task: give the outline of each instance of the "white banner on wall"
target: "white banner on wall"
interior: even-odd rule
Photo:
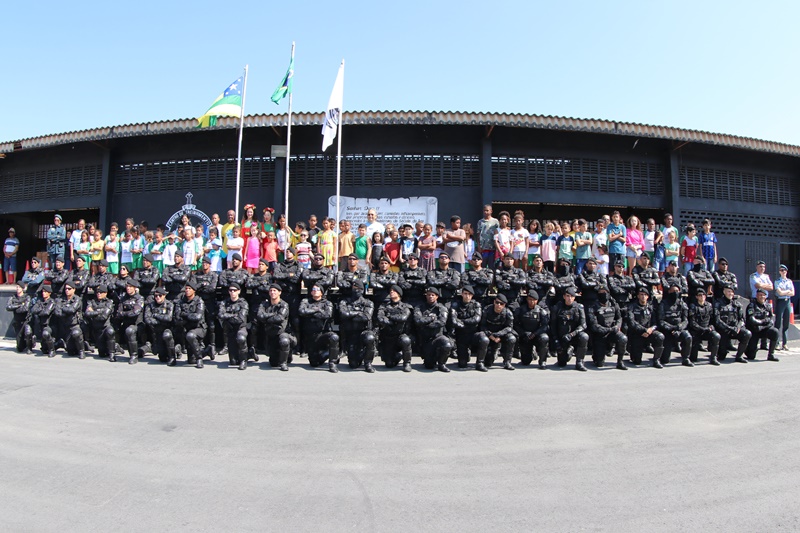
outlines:
[[[392,223],[397,227],[404,223],[409,223],[413,225],[416,221],[421,220],[435,226],[438,214],[438,199],[434,197],[376,198],[356,198],[344,196],[340,196],[340,212],[337,217],[336,208],[336,195],[329,197],[328,208],[328,217],[336,218],[337,222],[343,219],[350,221],[354,232],[360,223],[367,223],[367,213],[369,209],[375,209],[377,213],[377,221],[383,224]]]

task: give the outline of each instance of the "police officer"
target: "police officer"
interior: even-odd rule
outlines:
[[[705,258],[700,254],[695,256],[692,269],[687,274],[687,281],[689,293],[691,295],[695,295],[698,288],[702,288],[708,293],[713,293],[714,279],[711,273],[705,267]]]
[[[25,291],[25,284],[20,280],[15,287],[16,291],[15,295],[10,298],[6,306],[6,310],[13,313],[12,324],[15,332],[16,340],[16,348],[18,352],[26,352],[30,355],[32,346],[28,346],[24,330],[28,324],[28,318],[31,302],[31,298]]]
[[[518,268],[514,267],[514,259],[512,254],[506,253],[502,259],[502,266],[495,271],[495,284],[498,295],[502,294],[512,309],[518,307],[518,302],[522,289],[526,287],[528,280],[524,271]]]
[[[334,283],[334,272],[329,268],[324,266],[324,256],[320,253],[314,253],[311,267],[302,271],[302,280],[305,287],[309,289],[315,285],[319,286],[324,296]],[[309,292],[309,298],[311,296]]]
[[[658,330],[663,333],[665,338],[664,347],[660,361],[664,365],[668,363],[673,350],[680,346],[681,364],[688,367],[694,367],[693,363],[689,358],[692,348],[692,337],[688,329],[688,308],[682,298],[682,291],[685,287],[685,280],[679,273],[664,283],[664,291],[662,299],[658,306]],[[678,275],[684,286],[676,281]]]
[[[688,312],[688,326],[689,330],[692,335],[692,348],[690,359],[693,363],[697,362],[700,345],[703,340],[708,341],[709,359],[709,364],[716,366],[720,364],[717,359],[720,340],[720,334],[715,330],[714,321],[714,308],[707,300],[706,288],[699,287],[695,289],[695,301],[690,304]]]
[[[253,359],[258,363],[258,357],[255,350],[260,346],[264,346],[261,342],[256,316],[261,303],[269,299],[269,288],[271,284],[271,277],[268,271],[270,265],[265,258],[259,260],[257,272],[249,275],[245,284],[246,289],[251,292],[247,298],[249,309],[249,316],[248,320],[250,329],[248,335],[248,358]]]
[[[53,334],[51,322],[55,308],[55,300],[51,297],[52,289],[50,285],[43,283],[39,290],[39,296],[35,302],[30,306],[30,312],[33,326],[27,335],[28,339],[27,344],[32,347],[33,345],[33,335],[39,338],[42,348],[42,353],[51,358],[55,356],[55,338]]]
[[[555,294],[554,286],[557,281],[553,272],[544,268],[544,264],[540,255],[536,254],[533,258],[533,269],[528,271],[527,276],[528,274],[527,290],[536,292],[539,297],[538,300],[540,306],[548,307],[548,299]]]
[[[488,337],[479,329],[482,315],[482,306],[475,298],[475,291],[471,285],[464,285],[461,291],[461,297],[451,302],[449,310],[449,333],[454,340],[455,350],[457,355],[459,368],[467,368],[471,355],[475,357],[476,363],[476,371],[487,372],[484,362],[489,342]]]
[[[285,301],[289,307],[289,316],[292,334],[299,340],[300,332],[299,308],[301,297],[301,283],[302,267],[295,259],[296,252],[294,248],[290,247],[284,251],[284,261],[277,264],[273,272],[273,279],[281,288],[281,299]]]
[[[629,346],[631,362],[635,365],[642,364],[642,354],[645,348],[649,346],[653,349],[653,367],[662,368],[661,357],[663,353],[665,339],[664,334],[658,331],[657,317],[650,299],[650,290],[647,285],[640,285],[637,290],[637,299],[629,304],[627,313]]]
[[[514,317],[505,295],[498,294],[491,305],[486,306],[483,310],[481,320],[481,331],[487,336],[490,341],[487,348],[484,363],[488,368],[493,365],[499,349],[500,355],[503,360],[503,368],[511,371],[515,370],[511,362],[517,342],[517,338],[514,331]]]
[[[87,295],[87,301],[96,300],[98,299],[97,293],[100,286],[106,287],[107,291],[114,286],[115,280],[114,276],[108,272],[108,262],[104,259],[98,262],[98,271],[94,274],[90,275],[87,282],[87,287],[86,291]]]
[[[288,303],[281,299],[282,289],[281,285],[274,283],[269,287],[268,300],[261,303],[257,312],[257,320],[259,325],[264,331],[266,339],[266,352],[271,367],[278,367],[282,371],[289,371],[288,365],[292,359],[291,354],[292,346],[297,343],[295,339],[287,330],[290,312]]]
[[[662,291],[664,295],[677,291],[679,297],[682,298],[688,294],[688,285],[685,277],[679,273],[677,261],[673,259],[668,262],[665,273],[661,279]]]
[[[418,259],[415,253],[413,258],[410,254],[408,258],[407,268],[399,272],[398,287],[402,289],[403,300],[412,307],[422,305],[424,301],[424,293],[427,282],[427,271],[418,266]]]
[[[606,354],[610,352],[612,347],[616,352],[617,356],[616,369],[627,370],[623,360],[628,340],[627,336],[622,332],[623,319],[621,311],[615,301],[610,297],[608,289],[605,285],[600,285],[598,289],[597,300],[592,306],[586,309],[588,327],[592,342],[594,364],[598,367],[603,367]]]
[[[637,260],[637,265],[633,268],[632,273],[637,290],[643,287],[648,289],[648,293],[651,298],[658,292],[661,284],[661,279],[657,270],[650,265],[650,260],[648,254],[642,254]],[[638,299],[638,291],[637,296]]]
[[[107,285],[98,285],[94,290],[96,299],[88,303],[85,311],[84,316],[92,333],[92,337],[97,348],[100,357],[108,357],[109,361],[116,362],[115,351],[115,331],[111,324],[111,320],[114,314],[114,304],[108,297],[108,289]]]
[[[142,258],[142,267],[134,272],[134,278],[140,285],[139,290],[139,294],[146,300],[150,297],[160,278],[160,274],[158,268],[152,265],[154,259],[151,254],[144,254]]]
[[[514,313],[514,324],[520,350],[520,360],[523,365],[530,365],[532,361],[538,359],[539,368],[545,368],[550,338],[548,334],[550,318],[550,312],[547,307],[540,305],[539,293],[529,287],[527,292],[525,305],[518,308]]]
[[[62,335],[61,342],[68,354],[72,355],[76,355],[81,359],[85,359],[84,342],[84,337],[81,327],[82,305],[82,301],[76,294],[76,286],[73,281],[69,280],[65,284],[64,288],[65,296],[61,299],[56,301],[55,314],[60,324],[59,330]]]
[[[780,333],[778,329],[774,327],[775,316],[773,311],[772,304],[766,301],[767,295],[767,290],[759,288],[756,294],[756,300],[751,302],[748,306],[746,312],[746,321],[747,327],[752,334],[747,349],[747,359],[754,360],[756,357],[759,341],[763,339],[768,339],[769,343],[767,360],[772,361],[780,361],[774,354]]]
[[[137,364],[139,348],[139,341],[143,333],[143,322],[144,300],[141,295],[136,292],[139,287],[139,283],[134,279],[129,276],[126,282],[125,292],[117,305],[116,318],[118,322],[118,330],[121,334],[127,346],[129,354],[129,364]]]
[[[426,289],[425,293],[426,303],[414,309],[414,323],[416,330],[425,368],[430,369],[436,368],[442,372],[451,372],[446,364],[453,347],[451,341],[444,334],[448,318],[448,310],[444,305],[438,302],[440,292],[438,288],[431,286]]]
[[[568,289],[573,289],[573,290],[577,296],[578,290],[576,282],[576,277],[573,273],[570,260],[566,258],[561,258],[559,261],[557,270],[555,274],[556,281],[554,285],[555,292],[550,305],[552,307],[564,302],[564,295]]]
[[[44,274],[45,281],[49,282],[52,288],[52,294],[54,299],[58,300],[62,299],[64,295],[63,287],[69,278],[70,272],[64,268],[65,262],[63,254],[55,257],[54,268]]]
[[[228,287],[228,296],[219,306],[218,316],[222,324],[226,339],[230,366],[238,365],[239,370],[247,370],[247,320],[249,312],[249,308],[245,299],[241,297],[241,286],[233,281]]]
[[[37,297],[39,288],[42,284],[44,280],[44,273],[41,268],[39,259],[33,256],[30,260],[30,268],[25,273],[20,281],[24,283],[26,287],[26,293],[33,299]]]
[[[206,337],[207,342],[205,355],[214,361],[216,350],[216,332],[218,328],[217,319],[217,291],[219,279],[218,273],[211,270],[211,259],[203,256],[201,270],[194,272],[193,278],[197,285],[197,294],[203,301],[205,312],[205,320],[207,332]]]
[[[391,287],[398,284],[399,278],[398,273],[392,272],[389,267],[389,262],[387,256],[383,256],[379,259],[378,270],[373,272],[370,277],[370,285],[372,289],[372,300],[374,304],[375,314],[377,318],[377,311],[382,303],[388,299]],[[412,260],[412,255],[416,267],[416,254],[409,254],[407,258],[410,264]]]
[[[182,296],[184,288],[191,274],[191,270],[183,263],[183,254],[180,250],[175,253],[175,264],[165,267],[163,272],[162,279],[163,285],[167,291],[167,297],[170,301],[174,302]]]
[[[735,362],[748,363],[744,356],[752,334],[745,326],[745,310],[736,298],[732,286],[724,286],[722,297],[715,300],[714,304],[716,321],[715,328],[721,336],[718,360],[725,360],[732,338],[739,341]]]
[[[586,325],[585,311],[582,305],[575,301],[577,293],[574,287],[567,287],[564,291],[561,301],[551,309],[550,326],[550,332],[554,339],[554,344],[557,354],[559,367],[565,367],[574,353],[576,360],[575,370],[586,371],[583,361],[586,353],[589,338],[586,332]]]
[[[327,360],[329,364],[329,372],[338,373],[339,351],[339,336],[332,331],[333,321],[333,304],[324,297],[323,286],[316,284],[311,286],[309,297],[301,302],[299,312],[301,323],[302,333],[304,337],[303,344],[308,354],[309,365],[316,368]]]
[[[114,284],[109,286],[110,293],[109,296],[118,304],[127,291],[128,280],[133,280],[133,278],[130,274],[126,265],[122,264],[119,268],[119,275],[114,280]]]
[[[439,257],[438,267],[428,272],[428,286],[437,288],[441,296],[437,298],[438,303],[446,306],[453,299],[461,284],[461,274],[455,269],[450,267],[450,257],[446,252],[442,252]]]
[[[396,285],[390,288],[388,300],[379,305],[377,322],[379,329],[379,348],[381,357],[387,368],[394,368],[402,359],[404,372],[411,372],[411,349],[412,341],[408,333],[409,322],[412,315],[412,306],[402,301],[403,290],[400,286]]]
[[[364,284],[361,279],[355,279],[347,282],[349,286],[348,294],[339,301],[339,316],[340,320],[339,331],[341,338],[341,346],[347,354],[350,368],[357,369],[364,362],[366,372],[374,373],[373,363],[376,352],[377,338],[372,328],[372,319],[374,315],[374,303],[364,297]]]
[[[715,302],[724,296],[724,289],[729,286],[735,293],[738,289],[738,281],[736,275],[728,270],[728,262],[726,258],[723,257],[718,260],[716,269],[712,275],[714,280],[714,296]]]
[[[489,294],[493,287],[494,283],[494,272],[490,269],[484,268],[482,264],[483,260],[481,253],[476,251],[473,254],[469,262],[472,269],[465,271],[461,276],[462,282],[462,286],[470,285],[474,291],[474,298],[481,308],[490,303],[490,298]]]
[[[362,284],[362,294],[369,281],[369,277],[367,269],[358,265],[358,258],[355,253],[350,253],[347,259],[347,268],[339,271],[335,275],[335,282],[341,297],[346,298],[350,295],[355,281],[360,281]]]
[[[585,266],[582,272],[574,278],[577,287],[577,291],[581,296],[581,304],[587,309],[595,304],[598,299],[598,293],[601,288],[607,287],[606,277],[596,271],[596,260],[590,257],[586,262]]]
[[[75,264],[76,268],[70,272],[69,281],[73,282],[75,286],[75,295],[79,298],[83,300],[83,298],[89,275],[89,270],[84,268],[85,262],[84,258],[78,254],[75,259]]]
[[[174,366],[176,357],[174,339],[172,331],[174,310],[173,303],[166,299],[167,291],[162,287],[158,287],[152,292],[153,298],[146,303],[144,313],[144,321],[149,330],[149,336],[152,341],[153,353],[157,355],[160,361]],[[145,350],[142,346],[138,352],[139,358],[144,357]]]
[[[227,290],[229,293],[231,284],[236,283],[240,288],[240,290],[245,287],[248,276],[248,272],[242,266],[242,256],[238,253],[233,253],[229,258],[229,263],[231,267],[221,272],[219,276],[219,280],[220,286]]]
[[[624,263],[617,260],[613,266],[614,272],[607,277],[607,283],[610,295],[618,305],[623,315],[626,313],[628,305],[635,297],[636,289],[636,285],[633,277],[625,275],[624,270]],[[626,324],[624,324],[623,331],[627,328]]]
[[[185,284],[184,293],[174,304],[175,325],[183,332],[187,354],[187,364],[193,364],[198,368],[203,368],[203,351],[201,344],[206,335],[205,306],[202,299],[196,295],[199,285],[196,280],[192,279]]]

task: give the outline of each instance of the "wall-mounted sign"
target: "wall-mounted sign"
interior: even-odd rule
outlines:
[[[344,219],[350,221],[354,230],[361,223],[367,223],[367,213],[369,209],[375,209],[377,213],[377,219],[381,224],[392,223],[397,227],[404,223],[409,223],[413,225],[416,221],[421,220],[435,226],[438,214],[438,199],[434,197],[376,198],[356,198],[345,196],[340,196],[340,213],[336,214],[336,195],[329,197],[328,206],[328,216],[334,218],[338,221]]]

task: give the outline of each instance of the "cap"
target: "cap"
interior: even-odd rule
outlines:
[[[383,255],[379,258],[379,263],[381,262],[385,262],[389,263],[389,260],[387,256]]]
[[[62,216],[59,214],[55,214],[54,216],[54,220],[55,219],[63,220]]]
[[[52,293],[52,286],[49,284],[42,284],[40,290],[40,291],[45,292]]]
[[[571,287],[567,288],[564,294],[566,294],[570,295],[574,297],[578,295],[577,294],[575,288]]]
[[[695,256],[693,261],[696,262],[698,261],[704,263],[705,261],[704,257],[701,255],[699,254],[695,255]]]
[[[757,294],[760,293],[767,295],[768,293],[768,291],[766,289],[760,288],[756,291]]]
[[[473,295],[475,294],[475,290],[474,289],[471,285],[467,284],[465,284],[462,288],[462,292],[467,292]]]
[[[172,238],[171,239],[177,238],[176,237],[174,233],[175,232],[171,232],[167,234],[166,238],[168,239]]]
[[[38,257],[34,256],[35,257],[32,257],[30,261],[32,262],[41,263],[40,259]]]
[[[399,286],[395,284],[390,287],[390,292],[396,292],[401,298],[403,295],[403,289]]]
[[[25,282],[21,280],[17,282],[16,285],[20,287],[25,288],[27,287],[27,283],[25,283]]]
[[[419,259],[417,254],[415,253],[410,253],[412,254],[408,254],[407,258],[409,259],[407,260],[415,259],[413,260],[417,260]]]
[[[625,266],[623,261],[619,260],[617,260],[614,264],[615,268],[616,266],[620,266],[624,267]]]
[[[649,297],[650,292],[649,291],[646,287],[640,287],[637,292],[637,294],[642,293],[647,294]]]
[[[126,282],[126,286],[131,286],[136,288],[140,287],[140,283],[136,280],[132,278],[128,278]]]
[[[231,260],[236,260],[240,261],[242,260],[242,256],[238,253],[233,253],[231,257]]]
[[[108,291],[108,287],[105,285],[99,285],[96,290],[96,293],[107,293]]]
[[[766,264],[763,260],[759,260],[756,264],[758,266],[762,265],[766,265]]]
[[[439,256],[440,258],[443,257],[447,257],[449,260],[450,258],[449,254],[445,252],[441,252]]]
[[[309,293],[310,292],[323,292],[323,290],[322,286],[318,284],[314,284],[310,289]]]
[[[211,259],[208,257],[204,256],[201,261],[201,263],[206,264],[211,264]]]
[[[313,256],[314,259],[324,259],[324,255],[322,253],[316,252],[318,253],[314,253]]]
[[[62,255],[58,255],[57,257],[56,255],[55,261],[64,263],[64,256]]]
[[[597,264],[597,263],[596,259],[592,258],[589,258],[586,263],[592,263]]]
[[[70,280],[65,283],[65,287],[69,287],[74,289],[78,287],[77,286],[74,281]]]
[[[364,290],[364,283],[360,280],[355,280],[352,284],[352,288],[355,289]]]
[[[241,290],[241,286],[237,283],[236,282],[232,282],[228,284],[228,289],[234,289]]]
[[[275,283],[274,283],[269,286],[269,290],[275,289],[281,292],[282,292],[282,288],[279,284]]]
[[[167,293],[167,292],[163,287],[159,287],[155,289],[154,289],[153,293],[157,295],[166,295]]]
[[[211,246],[217,246],[221,247],[222,245],[222,240],[219,238],[218,238],[211,240]]]
[[[9,228],[8,232],[12,232],[16,233],[15,228],[11,227],[12,228]]]
[[[570,259],[565,257],[561,257],[559,260],[560,263],[564,263],[571,264],[571,260]],[[512,254],[505,254],[509,256]]]
[[[700,295],[701,294],[705,295],[707,294],[704,288],[698,287],[695,292],[696,295]]]
[[[285,250],[291,252],[294,257],[296,254],[296,249],[294,247],[290,247]]]
[[[151,263],[154,261],[154,256],[153,258],[152,254],[146,254],[143,256],[143,260],[145,260]]]
[[[788,270],[787,266],[784,264],[780,264],[779,266],[779,270]]]
[[[668,261],[668,266],[673,266],[671,265],[677,266],[677,260],[673,259],[673,260]]]
[[[75,259],[76,263],[78,261],[85,262],[85,258],[81,255],[76,255]]]
[[[190,288],[196,292],[199,287],[199,285],[196,280],[192,279],[187,282],[185,286],[186,287]]]
[[[109,267],[108,266],[108,261],[105,259],[104,259],[99,262],[100,267],[101,266]]]
[[[717,264],[719,264],[723,263],[728,264],[728,260],[726,258],[722,257],[718,260]]]
[[[348,258],[349,259],[358,259],[358,257],[355,253],[351,253],[347,256]]]
[[[507,297],[503,294],[498,294],[495,298],[496,301],[499,301],[503,303],[503,304],[507,304],[509,302],[508,301]]]
[[[184,256],[183,252],[179,250],[175,252],[174,257],[179,257],[183,258]]]
[[[260,264],[265,264],[263,265],[269,266],[269,262],[264,258],[260,258],[259,261]]]
[[[511,253],[507,253],[503,255],[503,259],[509,258],[513,259],[513,255]]]
[[[474,260],[481,260],[481,262],[483,258],[482,256],[479,252],[474,252],[472,255],[471,259]]]
[[[437,296],[441,296],[441,294],[438,288],[434,287],[428,287],[425,289],[425,293],[431,293],[437,295]]]
[[[527,298],[532,298],[538,300],[539,300],[539,296],[536,290],[529,290],[527,294]]]

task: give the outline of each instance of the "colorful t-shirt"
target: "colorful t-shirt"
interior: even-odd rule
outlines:
[[[702,250],[702,254],[706,261],[707,265],[715,260],[715,248],[717,241],[716,235],[712,232],[707,233],[701,232],[698,236],[698,241]]]
[[[611,235],[621,235],[624,237],[628,236],[624,225],[611,223],[607,226],[606,232],[608,239],[609,254],[625,254],[625,243],[621,240],[612,240]]]
[[[562,235],[557,239],[558,257],[559,259],[564,258],[571,260],[574,258],[573,251],[574,240],[572,236],[568,235]]]
[[[356,237],[354,251],[359,260],[366,260],[367,255],[369,248],[369,241],[366,236],[362,236],[357,238]]]
[[[592,247],[591,243],[581,246],[577,246],[575,255],[576,259],[579,259],[583,260],[588,259],[592,256]],[[588,232],[578,232],[575,234],[576,238],[580,238],[581,240],[585,240],[592,241],[592,234]]]

